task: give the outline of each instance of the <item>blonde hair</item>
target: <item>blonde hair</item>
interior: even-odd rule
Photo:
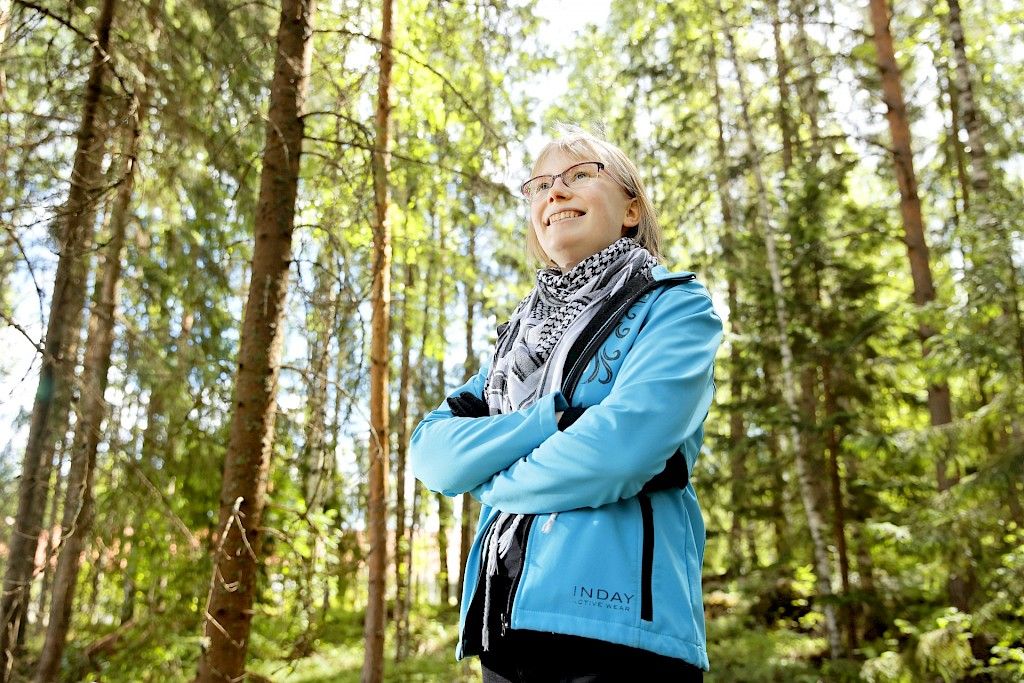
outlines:
[[[627,233],[657,259],[661,260],[662,229],[657,219],[656,212],[648,196],[635,165],[620,148],[607,140],[589,132],[578,126],[567,124],[556,124],[557,135],[542,148],[534,162],[534,168],[549,154],[558,151],[578,159],[600,161],[611,178],[626,191],[629,196],[637,201],[640,215],[639,223]],[[527,253],[545,266],[550,265],[552,261],[542,248],[536,235],[531,221],[527,233]]]

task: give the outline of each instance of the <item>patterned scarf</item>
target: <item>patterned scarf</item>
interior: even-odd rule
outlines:
[[[536,286],[519,304],[506,324],[499,328],[499,335],[483,395],[492,415],[512,412],[528,406],[560,386],[565,357],[575,341],[600,308],[601,304],[637,272],[654,267],[659,262],[632,238],[623,237],[602,250],[588,257],[564,274],[557,267],[538,270]]]

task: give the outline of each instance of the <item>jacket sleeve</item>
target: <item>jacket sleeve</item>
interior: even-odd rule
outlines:
[[[566,409],[567,405],[561,393],[556,391],[544,396],[529,407],[512,413],[477,418],[455,417],[445,401],[435,410],[426,415],[413,432],[409,449],[410,466],[415,477],[430,489],[448,496],[455,496],[473,489],[530,452],[558,430],[554,412]],[[481,397],[489,368],[486,364],[469,382],[453,391],[451,396],[467,391]]]
[[[701,428],[714,394],[713,363],[722,335],[722,322],[713,309],[709,296],[673,287],[657,298],[631,349],[627,352],[608,397],[590,408],[566,431],[553,433],[542,444],[473,490],[472,495],[485,504],[509,513],[545,513],[599,506],[636,495],[647,481],[663,470],[668,459],[687,438]],[[685,454],[692,465],[695,454]]]

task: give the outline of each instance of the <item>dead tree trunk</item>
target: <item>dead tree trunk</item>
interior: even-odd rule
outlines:
[[[274,74],[270,89],[270,103],[256,220],[251,277],[242,326],[234,405],[220,497],[219,536],[208,600],[204,613],[204,650],[199,660],[197,682],[238,681],[244,673],[262,534],[261,525],[272,446],[283,329],[283,308],[286,299],[303,135],[303,116],[312,55],[312,25],[316,0],[282,0]]]
[[[372,323],[370,395],[371,433],[369,448],[369,498],[367,519],[370,545],[367,561],[369,574],[368,601],[364,625],[365,651],[362,673],[362,683],[380,683],[383,679],[387,547],[387,528],[386,491],[389,442],[389,344],[391,237],[387,213],[389,198],[388,178],[389,164],[390,88],[392,64],[392,0],[383,0],[379,61],[379,73],[375,119],[375,139],[372,163],[375,205],[373,282],[372,287]]]
[[[98,16],[90,75],[86,84],[82,117],[79,127],[68,199],[58,220],[59,258],[43,349],[39,382],[33,406],[28,438],[20,477],[18,506],[9,544],[8,561],[0,604],[0,682],[7,682],[14,662],[14,647],[26,609],[34,559],[44,514],[50,464],[43,455],[46,449],[44,444],[55,396],[65,395],[65,384],[70,381],[73,365],[67,354],[69,338],[77,332],[72,322],[79,319],[84,302],[88,252],[93,229],[93,216],[100,174],[102,139],[97,130],[107,64],[115,0],[104,0]]]

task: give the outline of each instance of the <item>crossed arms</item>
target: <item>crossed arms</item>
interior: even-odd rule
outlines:
[[[569,407],[560,391],[545,395],[530,407],[507,414],[484,417],[455,417],[446,402],[426,416],[413,433],[409,460],[414,473],[429,489],[453,496],[467,491],[484,504],[511,513],[548,513],[602,505],[636,495],[647,481],[659,473],[675,450],[701,427],[714,394],[713,366],[723,327],[707,296],[680,288],[668,289],[656,300],[615,377],[609,395],[590,407],[565,431],[558,431],[555,413]],[[466,391],[481,397],[488,370],[486,365],[467,383],[453,392],[454,396]],[[685,453],[691,469],[697,453]]]

